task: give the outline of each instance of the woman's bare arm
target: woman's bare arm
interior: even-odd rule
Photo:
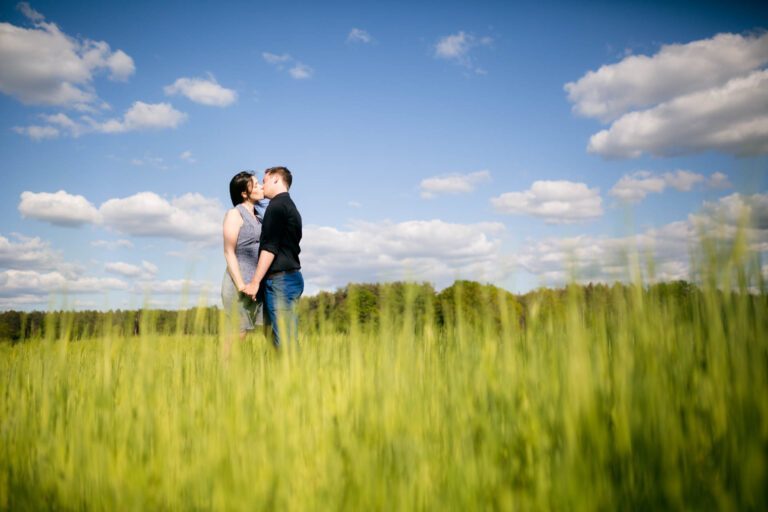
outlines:
[[[235,252],[239,232],[244,222],[239,212],[235,209],[230,209],[225,216],[223,227],[224,254],[227,265],[227,270],[234,283],[236,288],[241,291],[245,288],[246,284],[242,278]]]

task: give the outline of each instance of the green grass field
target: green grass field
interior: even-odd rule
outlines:
[[[424,510],[660,510],[765,510],[768,505],[768,301],[765,293],[746,293],[744,272],[728,267],[728,275],[741,276],[742,291],[729,293],[714,279],[682,297],[639,286],[604,287],[598,296],[574,285],[556,301],[546,294],[528,304],[524,323],[517,310],[495,296],[482,297],[480,316],[456,307],[441,326],[434,320],[434,305],[420,297],[420,287],[406,287],[405,296],[382,304],[375,328],[352,321],[346,330],[337,329],[321,315],[304,320],[301,349],[275,353],[260,334],[234,347],[228,357],[218,336],[160,335],[143,328],[141,336],[69,341],[47,338],[0,344],[0,508],[12,510]]]

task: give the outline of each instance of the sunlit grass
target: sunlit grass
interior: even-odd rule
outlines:
[[[522,509],[551,510],[765,509],[768,502],[768,303],[764,292],[748,293],[747,284],[761,278],[741,255],[728,253],[729,267],[716,258],[699,288],[619,286],[590,289],[572,285],[564,293],[542,292],[530,296],[523,311],[488,287],[475,288],[471,298],[461,286],[454,289],[452,302],[439,302],[417,285],[385,289],[375,322],[359,322],[360,311],[351,307],[346,329],[337,329],[332,309],[304,313],[301,349],[276,353],[260,333],[226,353],[219,335],[153,334],[149,315],[137,337],[110,336],[71,342],[52,337],[0,345],[0,508],[13,510],[42,509],[149,510],[167,509],[300,510]],[[350,304],[364,304],[361,289],[352,288]]]

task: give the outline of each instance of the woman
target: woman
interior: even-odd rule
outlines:
[[[263,324],[262,300],[255,301],[241,292],[254,276],[259,252],[259,240],[261,233],[261,219],[256,210],[256,204],[264,198],[264,193],[253,172],[243,171],[234,176],[230,182],[230,196],[234,207],[226,213],[223,225],[224,253],[227,266],[222,285],[222,299],[224,307],[232,325],[238,325],[241,339],[257,325]]]

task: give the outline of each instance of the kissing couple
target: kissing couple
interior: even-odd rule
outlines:
[[[223,306],[230,324],[238,326],[241,340],[258,325],[263,325],[266,335],[271,338],[275,348],[298,342],[298,321],[296,307],[304,288],[304,284],[299,257],[302,234],[302,219],[289,193],[292,183],[292,172],[285,167],[272,167],[264,171],[262,184],[253,171],[241,171],[231,179],[229,189],[233,208],[227,211],[223,225],[224,252],[226,267],[221,290]]]

